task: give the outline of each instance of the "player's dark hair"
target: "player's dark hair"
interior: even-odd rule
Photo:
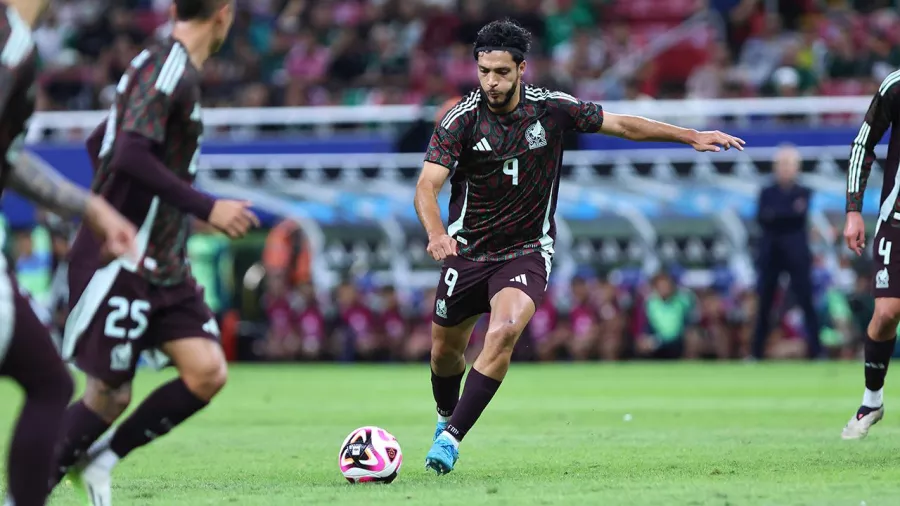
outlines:
[[[175,0],[176,16],[179,21],[206,20],[212,17],[218,9],[232,0]]]
[[[476,60],[482,51],[506,51],[510,53],[517,65],[521,63],[530,49],[532,36],[530,32],[511,19],[491,21],[479,30],[474,44],[473,53]]]

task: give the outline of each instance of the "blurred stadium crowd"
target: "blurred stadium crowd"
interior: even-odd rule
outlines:
[[[537,36],[527,72],[528,82],[569,91],[586,100],[868,94],[900,63],[899,5],[893,0],[516,0],[502,3],[476,0],[238,0],[239,14],[227,46],[204,70],[204,98],[208,106],[257,107],[319,105],[438,104],[477,84],[469,43],[480,26],[499,16],[513,17]],[[205,289],[208,303],[218,313],[229,357],[254,360],[427,360],[430,347],[430,325],[434,294],[375,285],[352,275],[329,294],[312,287],[308,260],[289,222],[268,232],[256,280],[253,269],[235,267],[232,244],[199,224],[189,246],[193,272]],[[730,360],[747,357],[757,307],[752,287],[726,282],[695,290],[674,271],[648,279],[625,279],[619,274],[582,270],[568,286],[553,286],[529,327],[515,355],[522,360],[710,357]],[[166,34],[169,0],[64,0],[35,35],[43,65],[38,107],[44,110],[106,109],[114,95],[114,84],[147,38]],[[43,214],[37,229],[6,231],[5,249],[15,263],[21,285],[50,310],[53,325],[60,329],[65,320],[65,261],[71,227]],[[822,321],[821,337],[832,357],[856,357],[874,304],[869,292],[869,266],[843,265],[839,271],[817,276],[817,305]],[[788,291],[780,292],[768,354],[775,359],[805,357],[802,318]],[[651,41],[682,24],[678,42],[656,51]],[[470,353],[476,354],[485,318],[476,329]]]
[[[219,321],[230,359],[277,361],[307,360],[368,361],[427,361],[430,351],[430,329],[435,291],[418,292],[374,283],[363,274],[350,273],[334,290],[324,292],[313,285],[310,274],[310,258],[302,246],[303,233],[295,223],[285,220],[266,233],[259,261],[244,272],[235,265],[232,242],[198,221],[189,244],[190,265]],[[649,278],[612,271],[604,274],[582,268],[567,286],[552,283],[544,304],[537,311],[516,351],[517,360],[595,360],[704,358],[733,360],[747,358],[757,309],[754,287],[738,285],[727,279],[698,288],[681,282],[679,269],[668,269]],[[40,226],[32,230],[6,230],[5,251],[15,262],[19,282],[49,313],[50,325],[60,332],[66,319],[65,256],[72,227],[43,213]],[[862,338],[874,307],[865,261],[858,265],[844,264],[837,274],[818,267],[814,276],[817,309],[821,324],[820,337],[831,358],[852,358],[861,352]],[[774,327],[768,340],[767,357],[774,359],[804,359],[806,352],[802,314],[785,283],[773,307]],[[487,317],[478,323],[468,352],[474,361],[486,329]]]
[[[387,104],[438,104],[477,83],[471,68],[471,42],[479,27],[500,15],[514,18],[536,35],[527,78],[533,84],[557,88],[588,99],[769,96],[867,94],[900,63],[899,9],[896,0],[511,0],[507,3],[472,0],[237,0],[240,9],[231,39],[215,60],[206,66],[204,98],[209,106],[273,106]],[[120,74],[148,37],[166,34],[169,0],[64,0],[36,35],[43,62],[42,108],[65,110],[101,109],[107,106]],[[648,46],[655,37],[690,19],[676,44],[659,52]]]

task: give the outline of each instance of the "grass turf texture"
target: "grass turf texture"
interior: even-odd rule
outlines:
[[[781,364],[679,364],[514,365],[493,403],[463,444],[456,472],[439,478],[422,469],[435,421],[427,366],[234,366],[226,390],[206,411],[121,463],[114,473],[114,501],[120,505],[293,505],[298,504],[515,505],[606,504],[639,505],[824,505],[871,506],[895,504],[900,494],[900,408],[874,428],[868,440],[853,442],[840,441],[840,429],[856,408],[862,393],[862,369],[857,363]],[[338,445],[354,427],[378,424],[399,438],[405,461],[397,482],[390,485],[349,485],[341,478],[337,464]],[[20,397],[9,382],[0,385],[1,425],[5,439]],[[136,382],[136,400],[173,373],[142,372]],[[70,487],[60,486],[50,504],[77,505]]]

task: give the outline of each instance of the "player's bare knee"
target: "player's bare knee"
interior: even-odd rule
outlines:
[[[89,378],[87,384],[83,400],[86,406],[93,411],[105,421],[111,423],[117,419],[127,409],[131,402],[132,396],[131,384],[127,383],[116,386],[111,386],[98,379],[93,378]]]
[[[181,370],[181,377],[188,389],[199,398],[208,401],[212,399],[225,385],[227,381],[227,365],[225,361],[215,360],[213,359],[195,363],[190,367],[186,367]]]
[[[499,354],[507,354],[511,355],[521,332],[519,328],[512,324],[504,324],[488,331],[485,337],[485,341],[484,352]]]
[[[896,329],[900,320],[900,301],[890,300],[877,300],[872,319],[869,328],[870,337],[874,340],[883,341],[893,339],[896,335]]]

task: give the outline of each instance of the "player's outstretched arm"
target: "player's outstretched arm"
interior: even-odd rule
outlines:
[[[431,162],[425,162],[416,186],[414,205],[418,216],[428,236],[429,242],[427,248],[428,253],[436,260],[440,261],[449,256],[455,256],[457,249],[456,241],[447,234],[441,219],[437,198],[439,193],[449,174],[449,168]]]
[[[866,243],[864,221],[861,214],[863,199],[869,176],[876,157],[875,148],[891,125],[900,107],[900,70],[888,76],[883,82],[870,103],[863,123],[852,145],[847,177],[846,207],[847,217],[844,232],[845,241],[848,248],[860,255]]]
[[[704,152],[708,151],[717,152],[724,148],[726,150],[732,147],[742,150],[745,143],[742,139],[717,131],[708,131],[700,132],[637,116],[616,114],[604,112],[600,133],[619,137],[634,141],[644,141],[675,142],[689,145],[698,151]]]

